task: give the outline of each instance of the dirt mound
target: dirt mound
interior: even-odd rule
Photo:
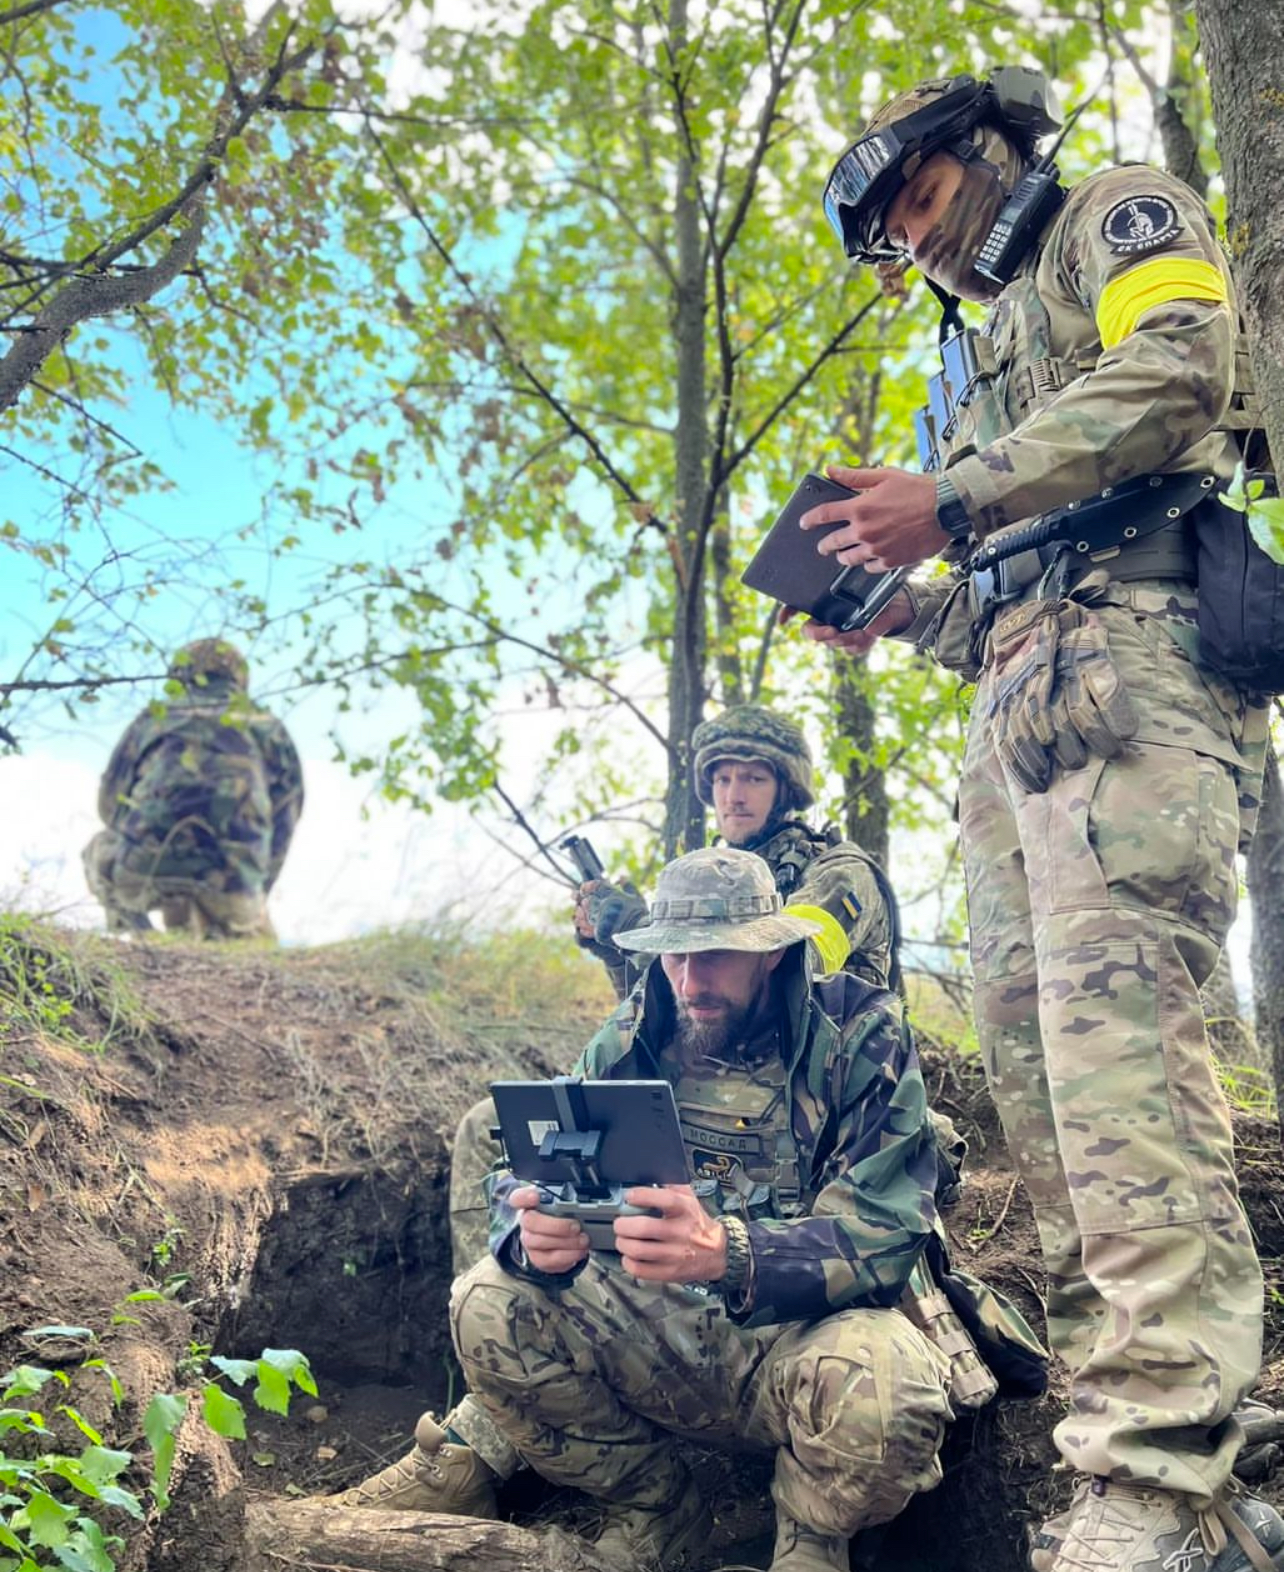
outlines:
[[[169,1511],[134,1523],[118,1512],[103,1519],[128,1542],[117,1558],[124,1572],[250,1572],[243,1545],[247,1498],[301,1497],[339,1489],[400,1454],[423,1407],[447,1408],[458,1385],[444,1317],[450,1272],[444,1207],[449,1145],[457,1119],[495,1077],[565,1069],[612,1003],[602,977],[584,957],[518,936],[472,952],[452,938],[403,935],[310,952],[85,941],[10,919],[0,934],[0,1043],[0,1369],[27,1363],[58,1369],[69,1384],[42,1406],[68,1451],[85,1444],[63,1401],[106,1442],[149,1457],[143,1417],[155,1392],[184,1392],[193,1400],[178,1433]],[[1018,1572],[1024,1521],[1041,1516],[1069,1482],[1053,1473],[1049,1433],[1064,1393],[1004,1408],[953,1428],[945,1486],[856,1550],[854,1564],[922,1572],[964,1566]],[[1039,1325],[1041,1272],[1031,1212],[1010,1171],[978,1067],[927,1040],[923,1057],[932,1100],[955,1119],[972,1147],[969,1183],[947,1222],[956,1261],[1006,1290]],[[247,1405],[245,1438],[216,1437],[197,1414],[213,1355],[254,1361],[265,1348],[305,1351],[320,1387],[282,1418]],[[709,1451],[693,1458],[720,1520],[706,1565],[764,1563],[770,1547],[769,1469]],[[1243,1184],[1273,1284],[1284,1252],[1280,1151],[1272,1124],[1242,1120]],[[509,1486],[503,1503],[519,1522],[586,1525],[587,1509],[525,1477]],[[540,1553],[585,1568],[553,1537]],[[142,1487],[141,1464],[119,1482]]]

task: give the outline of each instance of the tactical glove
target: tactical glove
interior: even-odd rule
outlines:
[[[1038,794],[1046,791],[1051,779],[1050,747],[1055,739],[1049,712],[1060,629],[1058,617],[1059,603],[1035,599],[1017,606],[999,616],[990,637],[993,656],[993,683],[988,717],[993,725],[999,758],[1025,791]]]
[[[1058,763],[1065,769],[1080,769],[1091,756],[1110,760],[1120,756],[1125,742],[1137,732],[1138,720],[1134,706],[1108,650],[1107,632],[1096,613],[1072,602],[1062,605],[1051,709],[1054,752]]]
[[[580,887],[577,897],[575,919],[577,944],[611,964],[618,963],[623,957],[614,942],[614,934],[644,925],[649,917],[649,906],[633,885],[626,882],[617,886],[603,879],[588,882]]]

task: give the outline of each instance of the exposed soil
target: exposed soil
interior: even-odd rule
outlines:
[[[264,1347],[303,1349],[319,1382],[319,1398],[296,1397],[286,1419],[249,1409],[246,1441],[223,1442],[193,1420],[181,1431],[170,1512],[128,1529],[125,1572],[243,1572],[239,1543],[247,1496],[302,1497],[336,1491],[402,1454],[422,1408],[446,1409],[459,1387],[444,1316],[450,1276],[444,1200],[454,1122],[495,1077],[564,1069],[610,1005],[603,981],[587,960],[549,989],[519,952],[502,976],[469,993],[467,968],[440,942],[401,940],[311,952],[233,951],[162,944],[99,945],[66,993],[75,1007],[63,1022],[0,1022],[0,1370],[23,1362],[55,1364],[71,1376],[70,1400],[109,1443],[145,1451],[139,1419],[153,1391],[191,1389],[203,1351],[254,1359]],[[1018,1572],[1025,1521],[1040,1518],[1066,1489],[1048,1438],[1063,1395],[1055,1391],[1036,1404],[1008,1405],[954,1429],[945,1487],[854,1549],[853,1567]],[[931,1095],[967,1132],[973,1152],[969,1183],[948,1221],[956,1260],[1006,1290],[1040,1324],[1038,1249],[1028,1206],[1011,1173],[978,1071],[925,1045]],[[764,1566],[770,1556],[769,1467],[755,1460],[697,1451],[692,1456],[719,1524],[701,1567]],[[1283,1165],[1273,1124],[1241,1121],[1243,1184],[1272,1284],[1284,1276]],[[591,1512],[526,1474],[507,1487],[502,1503],[518,1522],[591,1526]],[[80,1368],[87,1346],[77,1338],[23,1335],[50,1324],[93,1329],[92,1354],[106,1361],[128,1394],[116,1409],[103,1373]],[[123,965],[138,998],[111,1006],[110,957]],[[1279,1357],[1284,1325],[1273,1324],[1268,1357]],[[127,1302],[139,1289],[163,1292],[161,1300]],[[1284,1363],[1266,1384],[1284,1388]]]

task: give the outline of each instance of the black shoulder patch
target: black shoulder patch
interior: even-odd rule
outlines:
[[[1183,229],[1173,203],[1166,197],[1156,194],[1148,194],[1122,200],[1105,213],[1100,232],[1115,254],[1123,255],[1136,254],[1156,249],[1172,241]]]

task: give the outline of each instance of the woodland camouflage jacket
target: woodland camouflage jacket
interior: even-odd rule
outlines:
[[[781,1039],[791,1045],[785,1087],[803,1190],[805,1215],[749,1222],[753,1268],[743,1299],[728,1308],[735,1319],[751,1325],[815,1318],[849,1307],[895,1305],[936,1223],[937,1159],[917,1055],[896,998],[844,973],[813,980],[800,944],[779,968],[776,998],[785,1018]],[[589,1078],[660,1078],[660,1053],[674,1032],[673,995],[660,967],[654,965],[627,1001],[621,1004],[581,1055],[573,1073]],[[550,1283],[558,1282],[514,1263],[509,1245],[518,1218],[504,1198],[519,1182],[509,1173],[491,1179],[492,1250],[509,1271]]]
[[[99,785],[99,813],[105,825],[122,839],[122,854],[140,872],[144,867],[159,878],[197,880],[219,872],[227,889],[269,890],[278,876],[302,807],[303,787],[299,757],[284,725],[220,679],[138,714],[117,744]]]

